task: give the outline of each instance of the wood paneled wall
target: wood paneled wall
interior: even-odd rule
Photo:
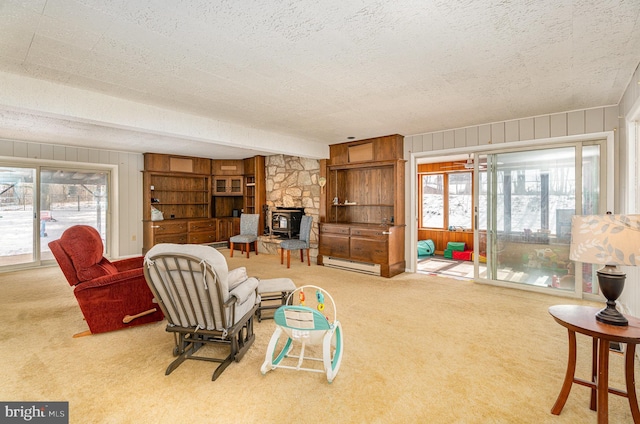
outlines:
[[[446,247],[448,242],[466,242],[466,250],[473,250],[474,245],[473,240],[473,232],[469,231],[452,231],[436,229],[418,229],[418,240],[425,240],[430,239],[434,242],[436,253],[442,255]]]
[[[459,171],[474,172],[472,170],[465,169],[463,162],[466,160],[459,160],[461,161],[449,162],[443,162],[423,164],[419,164],[417,171],[420,173],[445,172],[452,172]]]

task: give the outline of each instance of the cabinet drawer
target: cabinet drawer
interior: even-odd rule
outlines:
[[[187,226],[185,222],[158,221],[152,223],[151,227],[154,231],[154,235],[171,234],[179,233],[183,232],[186,233],[187,229]]]
[[[355,228],[351,228],[351,236],[371,238],[380,239],[384,239],[388,236],[385,234],[383,229],[373,229]]]
[[[155,244],[162,243],[168,243],[185,244],[187,241],[187,233],[181,233],[179,234],[170,234],[156,235],[155,240]]]
[[[342,258],[349,258],[349,237],[347,236],[326,234],[321,234],[320,238],[319,249],[319,254],[326,256],[330,256]]]
[[[206,221],[190,221],[188,224],[188,229],[189,233],[195,232],[208,231],[215,231],[217,228],[217,222],[211,220]]]
[[[215,230],[210,232],[203,232],[189,233],[188,238],[188,242],[191,244],[195,244],[212,243],[216,241],[216,234]]]
[[[338,234],[349,235],[349,228],[348,226],[338,225],[332,225],[322,224],[320,227],[320,232],[323,233],[334,234]]]
[[[356,238],[352,237],[350,240],[350,249],[351,259],[367,262],[380,264],[384,264],[388,263],[388,245],[386,240],[380,240],[360,238]]]

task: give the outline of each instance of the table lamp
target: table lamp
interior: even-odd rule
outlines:
[[[616,301],[622,292],[624,287],[626,276],[618,267],[619,265],[626,266],[635,266],[640,265],[640,215],[574,215],[572,219],[570,253],[570,260],[586,263],[601,264],[605,266],[597,271],[600,290],[607,300],[607,306],[596,314],[596,320],[608,324],[620,326],[628,326],[628,321],[616,308]]]

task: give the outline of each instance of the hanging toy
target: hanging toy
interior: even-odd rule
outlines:
[[[317,290],[316,293],[316,298],[318,303],[317,308],[319,312],[323,311],[325,307],[324,304],[324,294],[319,290]]]
[[[305,295],[303,290],[300,290],[299,293],[299,297],[300,305],[305,305]]]

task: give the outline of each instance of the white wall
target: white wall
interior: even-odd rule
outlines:
[[[75,163],[86,165],[87,164],[114,165],[117,169],[114,173],[115,191],[117,198],[117,210],[112,210],[112,224],[115,232],[112,236],[112,256],[117,257],[139,255],[142,251],[142,182],[143,156],[139,154],[63,146],[39,143],[4,140],[0,140],[0,159],[28,159],[34,162],[51,163],[53,161],[68,162],[70,167]]]
[[[629,83],[620,103],[620,111],[626,122],[631,122],[635,120],[640,120],[640,65],[636,70]],[[624,267],[627,277],[625,288],[619,300],[627,307],[630,314],[634,316],[640,316],[640,267]],[[630,143],[636,143],[635,139],[629,139],[627,131],[626,125],[621,125],[620,137],[621,153],[621,157],[626,158],[625,165],[625,169],[632,167],[636,167],[636,179],[637,177],[637,164],[634,158],[628,155]],[[633,184],[627,184],[621,185],[620,190],[636,190],[635,195],[637,199],[640,195],[638,180]],[[629,204],[629,202],[625,202],[625,208],[622,212],[639,214],[640,213],[635,204]],[[636,144],[635,148],[640,150],[640,146]],[[625,181],[632,182],[627,179]]]

